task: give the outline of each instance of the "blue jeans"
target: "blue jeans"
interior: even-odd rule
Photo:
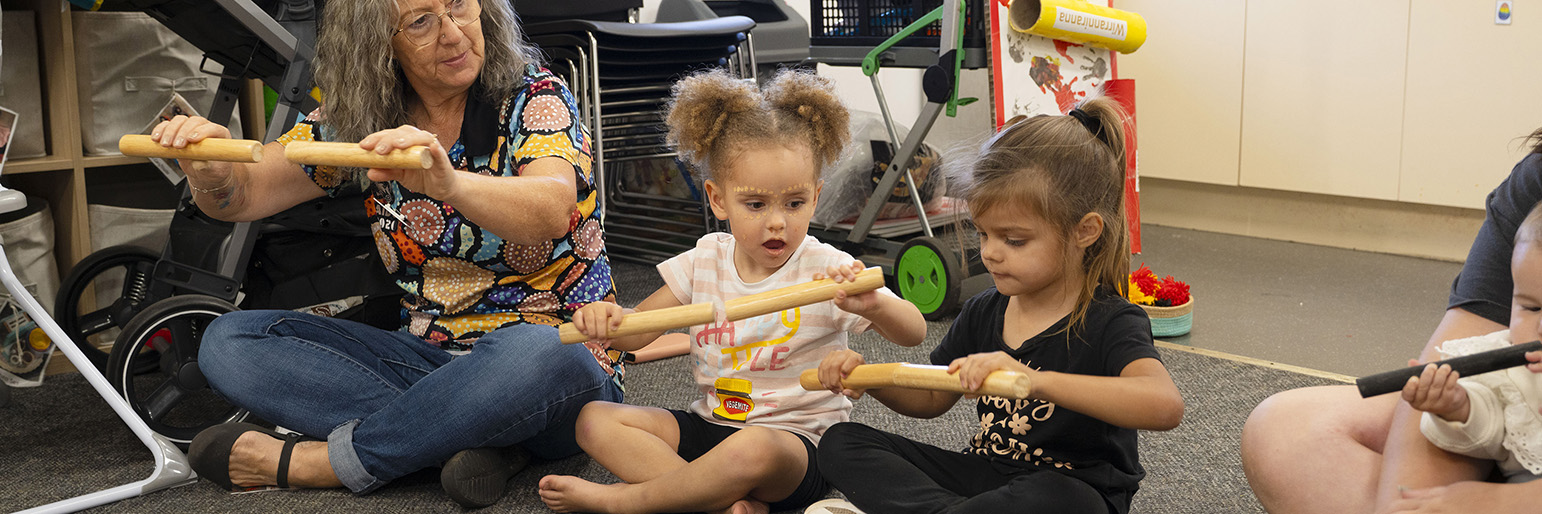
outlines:
[[[596,400],[621,402],[621,387],[604,371],[584,345],[561,345],[554,328],[540,325],[514,325],[483,335],[467,355],[454,356],[405,332],[383,330],[363,324],[290,311],[240,311],[222,315],[209,326],[201,342],[199,365],[212,387],[231,402],[285,428],[327,440],[330,462],[339,480],[355,493],[366,493],[390,481],[423,468],[441,465],[456,452],[470,448],[521,445],[542,459],[560,458],[580,452],[574,436],[574,422],[584,403]]]

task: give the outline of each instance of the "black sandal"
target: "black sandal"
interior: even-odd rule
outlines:
[[[245,433],[254,431],[263,433],[276,439],[284,441],[279,460],[276,477],[277,487],[287,489],[289,465],[295,445],[302,440],[315,440],[296,433],[285,434],[249,423],[234,422],[217,425],[201,431],[191,442],[188,454],[190,465],[197,474],[230,491],[247,489],[233,484],[229,477],[229,466],[232,448],[237,439]]]

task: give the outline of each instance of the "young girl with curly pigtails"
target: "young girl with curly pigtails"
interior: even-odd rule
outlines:
[[[1033,384],[1031,398],[1016,400],[985,396],[978,399],[979,429],[962,452],[935,447],[859,424],[841,423],[828,430],[819,449],[819,465],[828,480],[857,508],[868,513],[1021,512],[1126,513],[1144,471],[1137,460],[1137,430],[1167,430],[1179,425],[1185,406],[1153,344],[1148,317],[1121,295],[1127,285],[1129,245],[1123,208],[1125,157],[1120,110],[1110,99],[1092,99],[1065,116],[1038,116],[1009,125],[984,144],[974,158],[959,159],[968,185],[965,197],[980,239],[980,255],[996,286],[970,299],[939,346],[931,354],[932,364],[947,365],[967,390],[977,390],[987,375],[1000,369],[1028,374]],[[866,391],[895,412],[929,419],[949,411],[961,394],[900,389]],[[822,383],[855,398],[864,391],[840,388],[841,378],[863,359],[848,350],[825,361],[820,370]]]
[[[744,320],[691,328],[690,346],[699,398],[683,411],[600,402],[588,403],[578,418],[577,436],[582,449],[626,483],[602,486],[573,476],[544,476],[539,495],[554,510],[568,512],[666,512],[711,511],[742,513],[801,508],[825,496],[828,486],[816,465],[815,446],[827,427],[849,419],[850,401],[838,393],[802,390],[797,377],[847,346],[847,335],[871,327],[896,344],[915,347],[925,336],[925,323],[916,307],[883,289]],[[692,303],[716,303],[827,277],[840,281],[852,280],[864,266],[849,255],[806,234],[821,187],[821,170],[836,159],[848,141],[848,114],[826,80],[805,72],[787,71],[774,78],[763,90],[719,70],[694,75],[676,84],[668,115],[669,139],[681,156],[706,175],[704,186],[714,216],[729,223],[730,233],[707,234],[693,249],[658,265],[666,285],[631,310],[604,301],[590,304],[576,312],[573,323],[583,334],[624,351],[652,342],[658,333],[608,338],[624,314]]]

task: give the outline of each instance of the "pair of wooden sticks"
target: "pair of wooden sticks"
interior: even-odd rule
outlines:
[[[702,303],[626,315],[610,336],[616,337],[681,328],[721,321],[736,321],[833,299],[838,290],[853,295],[875,290],[885,284],[880,268],[869,268],[859,273],[855,280],[841,283],[826,279],[735,299],[718,306]],[[958,378],[947,373],[944,367],[891,363],[858,366],[843,382],[849,388],[900,387],[980,394],[1020,399],[1026,398],[1031,391],[1030,378],[1019,373],[999,371],[991,374],[978,391],[964,390]],[[426,147],[415,147],[383,155],[364,150],[352,143],[292,142],[285,145],[285,158],[297,164],[382,168],[426,169],[432,161]],[[179,148],[162,147],[148,136],[132,134],[120,138],[120,152],[132,156],[256,163],[262,160],[263,146],[259,141],[211,138]],[[559,327],[559,336],[564,345],[583,342],[589,339],[568,323]],[[823,389],[814,370],[807,370],[800,377],[800,385],[809,390]]]
[[[721,309],[708,302],[635,313],[625,316],[616,330],[610,331],[611,338],[707,324],[717,321],[735,321],[778,312],[792,308],[833,299],[838,290],[853,296],[883,287],[884,279],[881,269],[874,267],[859,272],[855,280],[838,283],[829,279],[824,279],[730,300],[723,303]],[[897,387],[985,395],[1025,400],[1032,391],[1029,376],[1016,372],[998,371],[988,376],[978,391],[964,390],[958,376],[947,373],[945,366],[926,366],[901,363],[860,365],[842,381],[846,387],[856,389],[870,389]],[[559,327],[559,337],[564,344],[584,342],[589,339],[568,322]],[[809,390],[823,390],[815,370],[805,370],[800,376],[800,385]]]
[[[427,169],[432,163],[432,157],[425,146],[398,149],[384,155],[362,149],[355,143],[308,142],[296,141],[285,145],[285,158],[297,164],[349,167],[412,169]],[[263,144],[255,140],[210,138],[178,148],[164,147],[152,140],[149,135],[131,134],[120,138],[119,151],[128,156],[253,163],[261,162],[263,155]]]
[[[614,337],[686,327],[713,322],[720,314],[726,314],[726,320],[733,321],[773,313],[799,306],[832,299],[837,289],[853,295],[873,290],[883,285],[883,277],[879,268],[869,268],[859,273],[856,280],[838,284],[828,279],[802,284],[728,301],[724,313],[705,303],[637,313],[625,317],[618,330],[611,332]],[[923,366],[901,363],[860,365],[842,382],[849,388],[861,389],[899,387],[987,395],[1024,400],[1033,390],[1029,377],[1020,373],[999,371],[991,374],[978,391],[964,391],[957,376],[948,374],[943,366]],[[1462,357],[1438,361],[1435,365],[1449,364],[1464,377],[1527,364],[1524,353],[1542,350],[1542,342],[1531,342]],[[1361,396],[1368,397],[1400,391],[1409,377],[1418,376],[1425,368],[1421,365],[1360,378],[1357,382]],[[587,338],[568,323],[558,328],[563,343],[584,342]],[[805,370],[800,377],[800,385],[809,390],[823,389],[815,370]]]

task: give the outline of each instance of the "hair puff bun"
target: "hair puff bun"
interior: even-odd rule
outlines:
[[[836,95],[832,84],[828,79],[806,72],[787,70],[776,75],[767,86],[765,94],[772,107],[801,119],[808,125],[811,149],[817,161],[823,165],[833,162],[838,158],[850,139],[849,126],[849,112]]]
[[[752,83],[734,77],[720,69],[692,75],[676,83],[673,89],[673,98],[668,107],[666,122],[669,128],[667,141],[687,160],[701,164],[727,128],[735,123],[734,117],[751,114],[760,106],[762,99],[760,93]]]

